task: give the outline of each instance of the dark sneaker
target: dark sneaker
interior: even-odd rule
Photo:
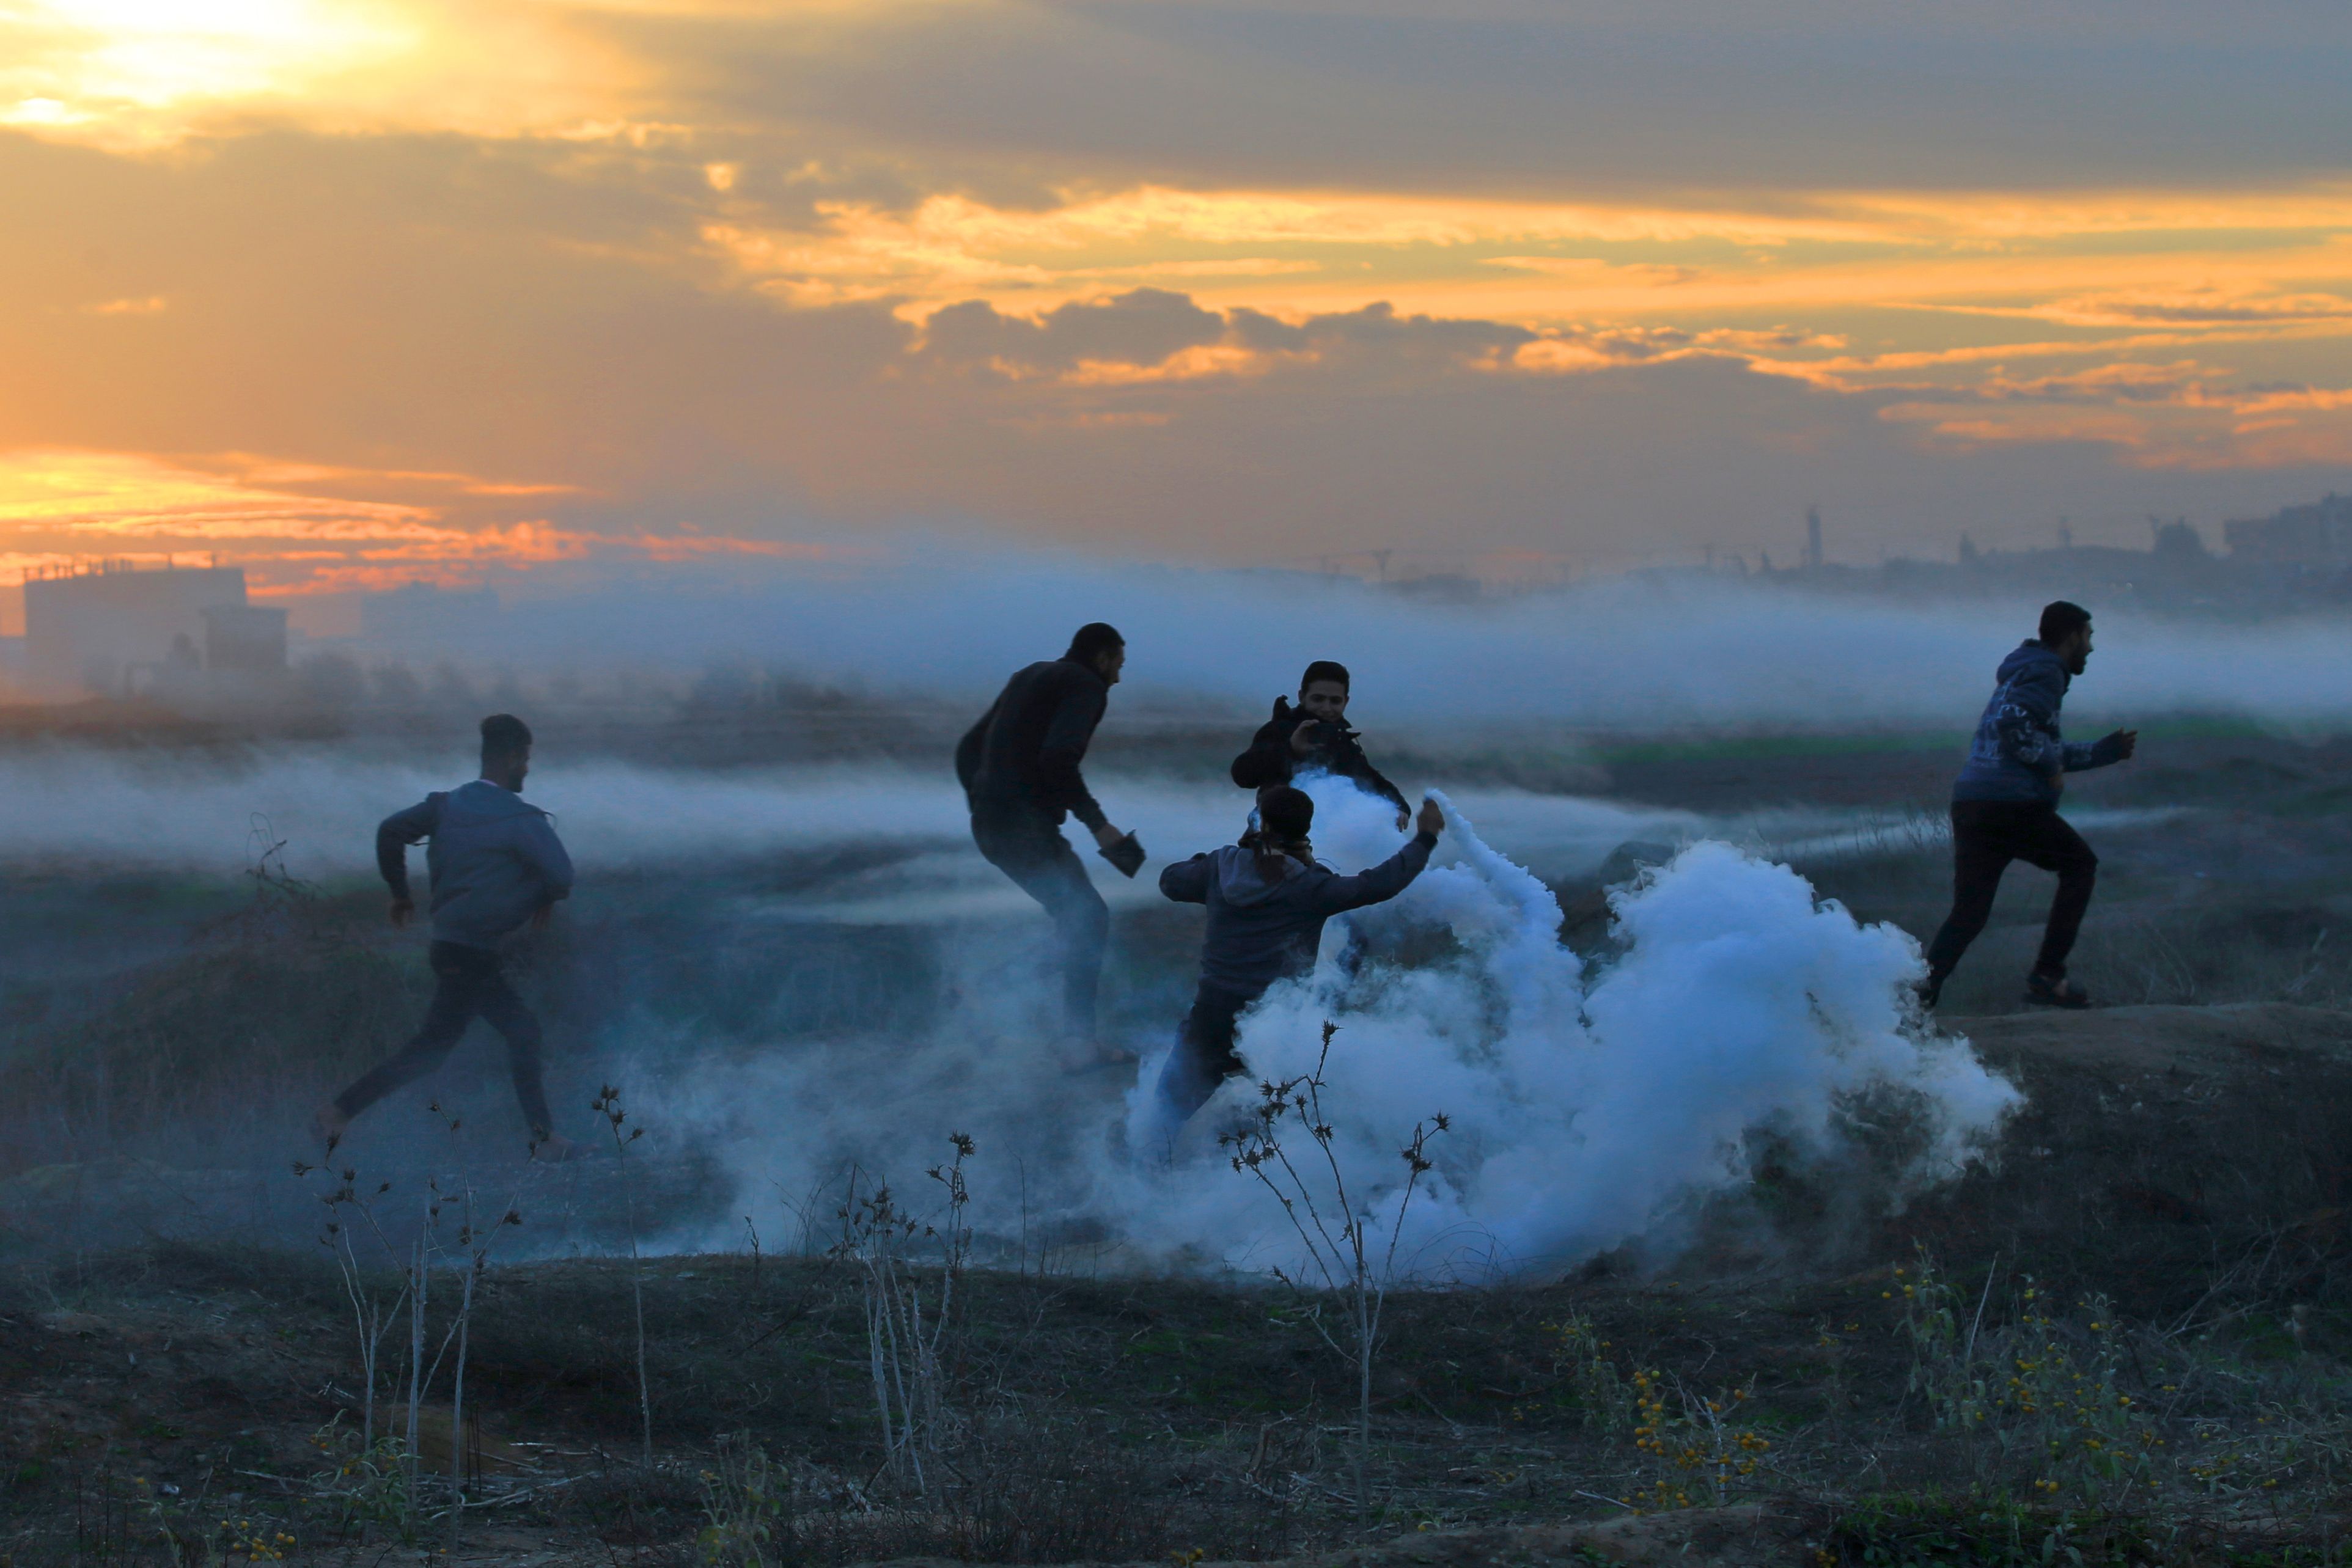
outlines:
[[[1913,988],[1915,998],[1921,1010],[1932,1012],[1937,1009],[1940,1000],[1941,980],[1931,977],[1916,983]]]
[[[2056,977],[2035,973],[2028,976],[2024,998],[2030,1003],[2069,1009],[2083,1009],[2092,1006],[2087,994],[2063,976]]]

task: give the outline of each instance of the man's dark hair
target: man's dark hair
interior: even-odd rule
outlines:
[[[1311,855],[1308,841],[1314,814],[1314,800],[1293,787],[1284,786],[1263,789],[1258,800],[1259,831],[1243,841],[1254,847],[1255,868],[1261,879],[1272,884],[1290,873],[1284,862],[1291,852]]]
[[[2041,612],[2037,640],[2045,646],[2055,646],[2078,630],[2090,624],[2092,617],[2088,611],[2070,601],[2059,601],[2046,605]]]
[[[1284,786],[1263,791],[1258,801],[1259,819],[1266,833],[1285,842],[1307,839],[1311,833],[1315,807],[1312,798],[1295,788]]]
[[[1350,689],[1350,675],[1346,666],[1335,661],[1328,660],[1317,660],[1308,664],[1299,681],[1299,692],[1303,695],[1310,685],[1319,681],[1336,682],[1344,689]]]
[[[1074,635],[1065,657],[1076,662],[1091,664],[1097,656],[1108,652],[1125,647],[1125,639],[1114,627],[1103,622],[1092,622],[1080,627]]]
[[[524,721],[510,714],[495,714],[483,719],[480,724],[481,758],[485,765],[511,757],[533,744],[532,733]]]

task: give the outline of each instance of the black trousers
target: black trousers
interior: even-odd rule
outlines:
[[[1041,811],[975,811],[972,820],[973,839],[983,856],[1041,904],[1055,925],[1063,971],[1066,1027],[1074,1038],[1090,1040],[1095,1038],[1099,982],[1108,936],[1108,911],[1082,863],[1055,822]]]
[[[2011,860],[2019,860],[2058,874],[2058,885],[2034,970],[2038,973],[2062,977],[2094,889],[2098,860],[2085,841],[2047,804],[2000,801],[1958,801],[1951,806],[1955,862],[1955,893],[1952,911],[1928,948],[1930,986],[1939,986],[1988,922],[2002,875]]]
[[[508,984],[498,952],[437,940],[430,946],[429,962],[438,985],[421,1028],[402,1051],[359,1079],[335,1099],[344,1116],[353,1117],[387,1094],[433,1071],[446,1059],[476,1015],[485,1019],[505,1039],[514,1089],[534,1140],[545,1139],[552,1128],[542,1081],[541,1032],[538,1019]]]
[[[1238,1016],[1257,999],[1257,995],[1238,995],[1202,983],[1180,1030],[1179,1040],[1165,1062],[1156,1092],[1172,1124],[1181,1124],[1205,1104],[1226,1078],[1249,1071],[1234,1049]]]

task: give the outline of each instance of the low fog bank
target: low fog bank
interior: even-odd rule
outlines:
[[[838,766],[708,770],[649,767],[597,758],[569,761],[559,753],[541,758],[525,789],[526,799],[550,812],[581,871],[583,900],[594,898],[599,877],[684,878],[848,856],[875,869],[843,863],[796,883],[789,901],[815,918],[897,921],[951,918],[977,908],[1030,908],[972,850],[963,798],[946,768]],[[226,762],[176,751],[58,747],[0,758],[0,863],[107,873],[131,869],[233,878],[271,847],[286,873],[325,883],[374,881],[374,831],[384,815],[473,776],[460,752],[437,766],[331,745],[248,752]],[[1550,882],[1584,877],[1629,841],[1675,846],[1709,836],[1773,855],[1813,859],[1873,849],[1885,831],[1937,833],[1941,823],[1896,810],[1801,806],[1710,814],[1581,796],[1454,786],[1450,795],[1499,849]],[[1093,786],[1115,821],[1136,832],[1157,865],[1234,841],[1246,823],[1246,791],[1096,769]],[[1069,830],[1108,899],[1156,906],[1155,869],[1130,883],[1100,865],[1081,831]],[[2147,819],[2147,810],[2074,811],[2085,825]],[[1432,782],[1400,766],[1395,781],[1415,795]]]
[[[1352,667],[1365,719],[1433,732],[1538,721],[1581,729],[1629,734],[1694,727],[1767,729],[1967,725],[2000,658],[2033,630],[2038,601],[1922,604],[1823,595],[1693,575],[1597,580],[1553,591],[1453,603],[1312,573],[1222,572],[965,552],[945,548],[909,551],[891,564],[782,572],[697,592],[677,580],[520,601],[431,644],[359,643],[362,658],[454,659],[608,685],[656,670],[689,683],[697,671],[740,661],[878,699],[983,705],[1011,668],[1055,653],[1076,623],[1099,618],[1118,625],[1131,642],[1127,704],[1248,713],[1289,689],[1307,659],[1336,656]],[[2352,721],[2352,686],[2335,675],[2352,656],[2352,622],[2332,617],[2254,623],[2156,620],[2097,605],[2101,646],[2076,701],[2084,715],[2234,714],[2286,726]]]
[[[284,871],[311,880],[374,879],[374,831],[384,815],[473,776],[459,755],[437,768],[332,746],[257,753],[225,765],[174,752],[63,747],[0,758],[0,862],[232,875],[251,866],[257,851],[277,844]],[[570,761],[545,755],[524,788],[527,800],[551,812],[581,872],[583,899],[593,898],[599,876],[682,877],[846,853],[877,859],[904,884],[907,856],[936,856],[911,875],[943,899],[961,882],[981,882],[1009,908],[1024,900],[977,857],[961,790],[948,770],[866,767],[778,768],[709,771],[653,768],[598,758]],[[1684,841],[1709,825],[1695,814],[1573,797],[1475,789],[1461,793],[1506,844],[1558,877],[1584,873],[1627,839]],[[1250,797],[1228,785],[1208,789],[1095,770],[1094,788],[1121,825],[1138,832],[1157,864],[1234,841],[1244,825]],[[844,869],[805,887],[798,902],[828,917],[858,917],[859,875]],[[1771,828],[1833,831],[1846,814],[1794,812],[1758,819]],[[1097,864],[1105,894],[1126,902],[1159,902],[1146,877],[1129,883]],[[952,912],[939,903],[865,912],[876,919],[940,918]]]

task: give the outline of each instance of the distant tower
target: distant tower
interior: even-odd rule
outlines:
[[[1804,563],[1809,570],[1818,570],[1823,566],[1823,553],[1820,514],[1817,507],[1809,507],[1807,514],[1807,542],[1805,549]]]

